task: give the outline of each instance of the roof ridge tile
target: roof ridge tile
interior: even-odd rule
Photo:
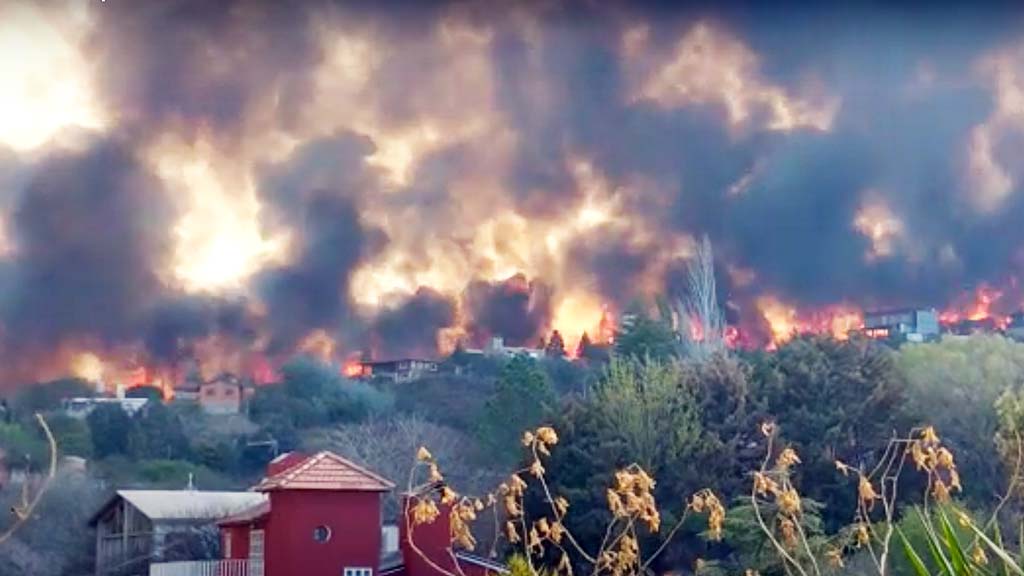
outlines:
[[[266,491],[281,489],[302,489],[352,491],[389,491],[394,488],[394,484],[385,478],[331,451],[322,450],[287,469],[264,479],[253,490]]]

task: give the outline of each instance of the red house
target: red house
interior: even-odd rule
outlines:
[[[253,489],[268,494],[266,502],[220,521],[224,575],[232,574],[244,561],[249,576],[441,576],[447,572],[461,573],[467,576],[483,576],[508,572],[501,564],[451,549],[448,518],[443,514],[433,524],[416,526],[412,541],[403,529],[397,551],[383,545],[381,495],[395,487],[390,481],[331,452],[321,452],[311,456],[285,454],[270,464],[267,477]]]

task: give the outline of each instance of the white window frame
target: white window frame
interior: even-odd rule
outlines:
[[[343,571],[343,576],[373,576],[373,569],[368,567],[345,567]]]
[[[264,576],[265,535],[263,530],[252,529],[249,535],[249,576]]]

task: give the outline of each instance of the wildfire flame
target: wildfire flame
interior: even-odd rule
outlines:
[[[341,374],[347,378],[357,378],[367,374],[367,372],[364,368],[363,364],[357,359],[349,359],[342,364]]]
[[[863,328],[863,312],[856,308],[848,305],[836,305],[808,311],[799,311],[796,307],[786,304],[774,297],[766,296],[757,299],[757,306],[771,333],[768,349],[774,349],[796,336],[802,334],[827,334],[839,340],[848,339],[850,332]]]
[[[1008,326],[1011,320],[1010,316],[996,311],[1007,304],[1003,300],[1004,292],[986,284],[981,284],[972,294],[947,308],[940,313],[939,320],[942,325],[949,327],[955,326],[966,321],[974,323],[989,323],[993,329],[1003,330]]]
[[[579,292],[562,299],[555,312],[552,322],[552,330],[557,330],[563,339],[567,356],[575,359],[583,334],[587,334],[592,344],[607,345],[613,341],[616,327],[614,314],[608,304],[603,303],[596,297],[586,292]]]
[[[800,334],[824,334],[842,340],[864,327],[864,312],[858,308],[847,304],[802,308],[770,294],[755,299],[755,306],[763,326],[767,328],[767,341],[759,339],[757,327],[729,324],[724,329],[725,344],[730,348],[759,347],[774,350]],[[95,383],[109,394],[118,386],[128,390],[141,387],[152,387],[159,390],[165,400],[173,400],[175,387],[185,379],[185,369],[147,362],[137,349],[100,351],[87,348],[64,356],[64,372]],[[562,334],[569,359],[575,359],[583,333],[596,345],[613,344],[617,327],[616,315],[610,305],[581,290],[560,299],[548,328]],[[198,343],[194,349],[201,378],[207,379],[223,371],[233,372],[252,379],[259,386],[279,380],[278,368],[291,354],[271,359],[257,350],[234,350],[223,342],[212,339]],[[956,330],[964,322],[981,323],[983,329],[1004,330],[1011,320],[1007,313],[1013,310],[1013,287],[1001,289],[985,284],[959,298],[939,314],[940,324],[947,330]],[[347,378],[359,378],[369,373],[360,356],[347,349],[323,330],[313,330],[293,352],[311,355],[324,362],[338,363],[340,373]],[[695,340],[703,339],[701,323],[688,318],[689,335]],[[456,331],[464,337],[467,333],[463,326]]]

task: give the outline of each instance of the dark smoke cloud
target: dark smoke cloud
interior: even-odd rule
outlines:
[[[710,234],[722,260],[755,270],[758,289],[812,305],[848,300],[866,305],[927,304],[939,306],[961,290],[1013,273],[1019,266],[1024,234],[1009,223],[1023,216],[1021,203],[1013,199],[994,216],[972,214],[961,188],[968,132],[992,111],[991,88],[978,80],[975,64],[984,53],[1019,39],[1021,12],[942,7],[936,15],[917,10],[854,9],[849,12],[735,5],[720,9],[677,10],[650,3],[575,26],[550,17],[541,30],[545,52],[542,83],[558,104],[550,122],[536,122],[532,104],[522,87],[529,60],[524,41],[513,33],[496,44],[505,113],[520,127],[522,157],[510,179],[526,213],[539,205],[555,213],[574,199],[563,183],[564,150],[583,154],[618,183],[640,176],[659,182],[666,192],[655,202],[633,204],[649,227],[669,233]],[[842,103],[830,131],[797,130],[778,134],[761,128],[765,120],[755,114],[746,128],[731,129],[720,104],[694,105],[668,109],[628,99],[625,67],[617,44],[626,23],[647,23],[653,49],[668,51],[701,18],[735,35],[759,55],[757,71],[765,82],[792,91],[813,74]],[[630,280],[643,268],[645,257],[611,238],[606,245],[576,246],[576,263],[589,269],[605,296],[621,304]],[[851,225],[867,189],[875,189],[904,222],[907,244],[889,258],[866,260],[869,241]],[[754,175],[743,193],[730,196],[729,189],[753,170]],[[954,267],[941,255],[950,248],[959,258]]]
[[[96,39],[101,82],[109,107],[118,110],[131,125],[151,126],[174,122],[180,128],[212,127],[231,133],[246,121],[246,114],[260,106],[270,106],[284,125],[291,123],[309,95],[309,73],[320,56],[307,7],[313,3],[236,0],[210,2],[203,0],[171,0],[156,2],[119,2],[103,6]]]
[[[635,280],[649,267],[655,254],[649,247],[639,247],[631,244],[629,238],[623,238],[621,234],[600,229],[598,233],[582,237],[570,247],[568,259],[577,270],[579,277],[584,278],[593,273],[595,281],[581,287],[596,290],[611,302],[625,303],[638,296]]]
[[[165,291],[155,271],[166,264],[169,247],[168,224],[174,217],[161,184],[139,165],[128,143],[114,140],[99,141],[83,152],[57,152],[41,164],[17,206],[12,219],[14,241],[18,251],[12,268],[13,286],[4,303],[4,327],[19,345],[51,347],[70,336],[94,336],[108,342],[131,340],[141,333],[147,314]]]
[[[374,341],[380,344],[374,351],[382,358],[390,358],[402,355],[433,356],[437,349],[437,336],[440,329],[453,326],[455,319],[455,305],[448,297],[428,288],[420,288],[415,294],[396,308],[383,311],[376,318],[371,329]]]
[[[272,339],[270,351],[286,351],[311,330],[319,328],[333,334],[340,331],[345,323],[355,320],[349,297],[350,275],[357,265],[380,249],[385,239],[379,231],[366,229],[360,221],[358,199],[375,185],[373,177],[362,160],[374,150],[369,140],[349,135],[309,143],[295,152],[289,161],[281,165],[269,167],[261,185],[262,194],[274,211],[269,220],[285,226],[292,231],[295,255],[289,264],[263,272],[257,280],[262,299],[266,306]]]
[[[244,301],[208,296],[183,295],[163,301],[149,316],[144,341],[147,351],[152,359],[162,362],[171,362],[191,357],[194,351],[192,345],[195,341],[215,334],[231,338],[238,345],[249,345],[258,337],[258,325],[249,312]]]
[[[540,340],[551,316],[550,288],[540,281],[527,279],[524,275],[519,274],[501,282],[474,281],[467,288],[464,297],[472,321],[471,332],[477,342],[491,336],[501,336],[509,346],[533,346]]]

